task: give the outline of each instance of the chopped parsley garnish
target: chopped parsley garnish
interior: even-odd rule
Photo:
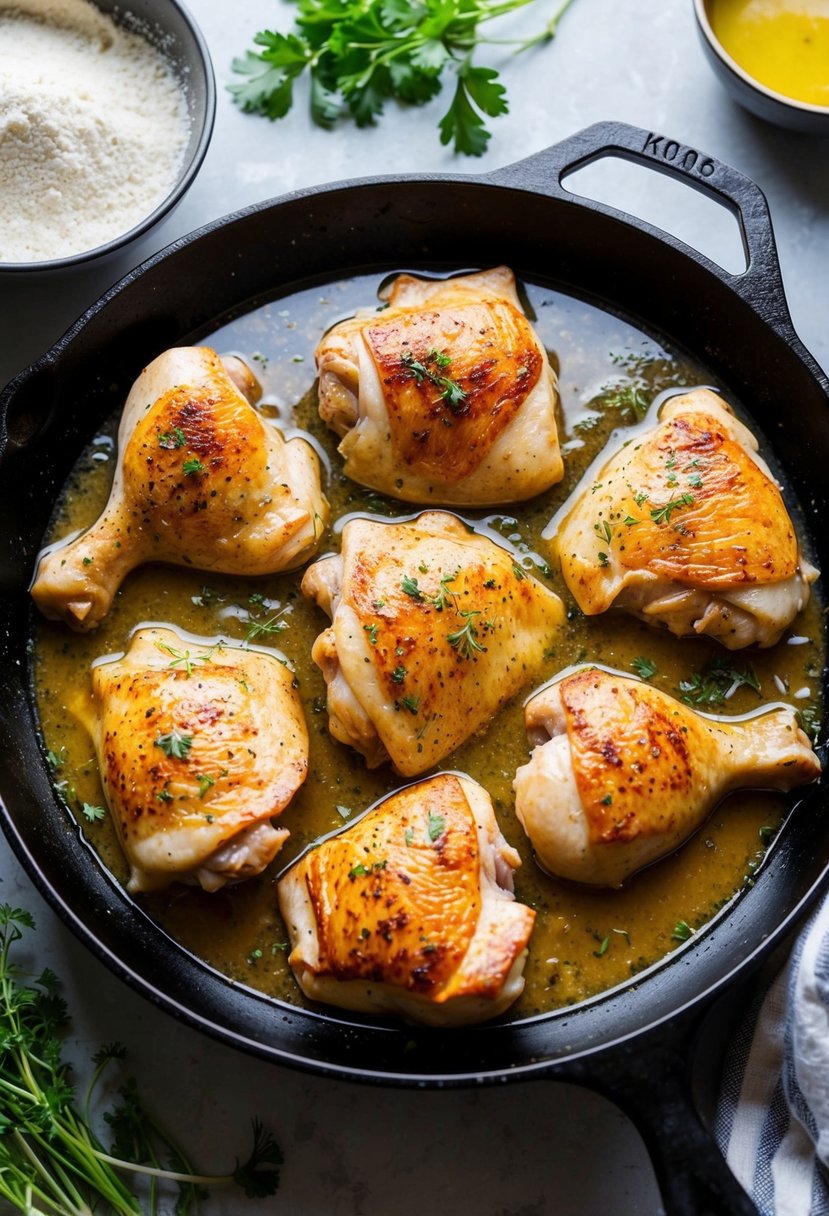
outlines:
[[[154,741],[155,746],[159,747],[169,758],[186,759],[193,742],[193,736],[180,733],[174,729],[168,734],[158,736]]]
[[[281,614],[277,613],[272,616],[264,622],[258,622],[254,621],[249,624],[244,640],[246,645],[256,638],[262,636],[272,636],[277,635],[288,628],[288,622],[279,618]]]
[[[416,695],[407,695],[394,702],[395,709],[406,708],[412,715],[417,714],[420,703],[420,697]]]
[[[427,821],[427,833],[430,841],[433,843],[442,835],[445,830],[446,824],[445,818],[441,815],[430,812]]]
[[[398,685],[403,683],[407,674],[407,668],[402,665],[397,665],[391,673],[391,680]]]
[[[405,830],[404,836],[404,841],[407,846],[411,846],[413,842],[414,836],[414,829],[410,827]]]
[[[714,706],[723,704],[728,696],[742,686],[749,687],[760,696],[761,690],[756,671],[750,663],[738,668],[724,659],[716,657],[707,663],[703,669],[686,680],[680,682],[679,686],[684,703],[694,706]]]
[[[598,558],[600,566],[604,567],[609,564],[609,558],[608,554],[604,551],[599,551]]]
[[[521,565],[513,561],[512,566],[513,573],[517,581],[523,581],[527,576],[527,572]]]
[[[378,626],[375,622],[374,624],[366,625],[363,626],[364,631],[367,633],[369,642],[373,647],[377,645]]]
[[[404,593],[413,599],[418,602],[423,602],[425,597],[419,587],[417,579],[406,575],[401,582],[401,587]]]
[[[198,795],[200,799],[203,799],[206,795],[209,789],[215,785],[215,778],[214,778],[207,774],[197,774],[198,788]]]
[[[427,381],[439,389],[441,399],[446,403],[453,414],[458,415],[465,413],[468,407],[463,406],[468,394],[459,383],[433,370],[430,363],[441,369],[447,367],[451,361],[448,357],[432,349],[426,356],[424,361],[417,360],[409,350],[401,356],[401,366],[413,375],[418,384]]]
[[[631,668],[641,679],[646,680],[650,679],[657,671],[657,666],[652,660],[644,656],[637,656],[631,663]]]
[[[449,601],[454,599],[454,593],[449,590],[448,584],[456,579],[460,572],[458,568],[452,573],[448,574],[441,577],[439,589],[433,601],[436,611],[441,612]]]
[[[222,648],[222,643],[217,643],[209,648],[206,653],[193,656],[188,648],[183,651],[162,642],[156,642],[154,646],[162,652],[172,656],[169,665],[172,668],[181,666],[188,678],[192,675],[194,665],[198,663],[209,663],[212,659],[214,651]]]
[[[461,658],[466,659],[472,658],[476,652],[484,652],[487,648],[477,641],[478,631],[472,619],[480,615],[480,610],[464,610],[459,613],[466,621],[465,625],[459,630],[447,635],[447,640]]]
[[[684,920],[680,920],[676,924],[671,937],[674,941],[683,942],[689,939],[692,935],[694,931],[688,923]]]
[[[186,459],[183,464],[183,472],[187,475],[197,475],[206,471],[206,466],[198,458],[195,457]]]
[[[668,503],[661,507],[651,509],[650,514],[652,520],[657,523],[669,523],[672,513],[681,507],[694,505],[694,497],[686,491],[675,499],[671,499]]]
[[[176,449],[186,446],[186,437],[184,431],[179,427],[175,427],[171,432],[163,433],[159,433],[158,438],[159,446],[165,449]]]
[[[83,802],[82,807],[82,812],[86,820],[91,823],[103,820],[106,813],[104,807],[98,806]]]

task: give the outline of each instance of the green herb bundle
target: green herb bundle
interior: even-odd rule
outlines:
[[[310,77],[310,105],[313,122],[329,129],[342,117],[353,119],[359,127],[375,124],[389,99],[409,105],[424,105],[440,93],[444,72],[454,73],[455,87],[451,104],[439,123],[440,141],[462,154],[480,156],[491,138],[484,119],[507,113],[508,102],[496,70],[472,64],[473,51],[486,40],[478,33],[481,24],[528,5],[534,0],[298,0],[294,32],[286,34],[265,30],[253,38],[260,51],[251,51],[233,61],[233,70],[245,79],[228,87],[242,110],[263,114],[273,120],[286,116],[293,103],[293,84],[306,70]],[[554,39],[560,19],[573,0],[565,0],[540,34],[515,44],[519,51]]]
[[[119,1088],[119,1104],[102,1115],[114,1138],[108,1152],[91,1127],[88,1111],[98,1082],[111,1060],[123,1059],[126,1050],[119,1043],[106,1046],[93,1057],[94,1070],[82,1110],[77,1103],[69,1065],[62,1058],[62,1035],[70,1022],[57,977],[47,968],[30,984],[23,982],[23,971],[13,956],[25,930],[35,930],[33,918],[24,910],[0,904],[0,1199],[29,1216],[138,1216],[158,1216],[162,1187],[172,1183],[178,1187],[177,1216],[193,1216],[208,1185],[236,1182],[249,1197],[263,1197],[276,1191],[282,1155],[276,1143],[257,1121],[253,1122],[254,1144],[250,1157],[225,1176],[195,1175],[182,1151],[143,1105],[134,1080],[129,1079]],[[144,1177],[146,1205],[123,1183],[122,1174]]]

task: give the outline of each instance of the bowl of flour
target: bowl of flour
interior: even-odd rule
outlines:
[[[66,268],[105,256],[147,232],[180,201],[198,172],[211,137],[215,110],[215,84],[209,55],[198,27],[175,0],[0,0],[0,272]]]

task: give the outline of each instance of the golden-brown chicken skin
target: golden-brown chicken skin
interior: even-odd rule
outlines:
[[[563,469],[555,417],[557,381],[545,351],[521,309],[512,272],[503,266],[483,272],[437,281],[402,275],[393,282],[385,311],[367,310],[331,329],[317,348],[320,415],[343,438],[339,449],[345,460],[344,472],[355,481],[410,503],[483,505],[526,500],[561,480]]]
[[[426,512],[410,523],[392,524],[366,519],[351,519],[343,530],[341,555],[321,559],[306,571],[301,590],[332,616],[332,626],[318,637],[311,654],[326,678],[330,729],[334,737],[362,752],[371,768],[389,759],[401,774],[411,777],[429,769],[492,719],[497,710],[541,669],[544,653],[563,619],[562,602],[516,562],[514,556],[447,513]]]
[[[307,776],[308,740],[304,714],[290,673],[276,656],[265,651],[191,640],[166,627],[145,627],[135,631],[126,654],[93,665],[91,703],[78,707],[94,740],[104,791],[130,870],[129,891],[153,890],[177,880],[211,890],[259,873],[273,858],[289,834],[270,823],[288,804]]]
[[[589,668],[567,675],[539,691],[527,703],[525,715],[530,740],[538,745],[515,779],[516,811],[544,868],[557,876],[595,885],[617,886],[638,869],[673,851],[701,825],[719,801],[735,789],[789,790],[818,778],[822,767],[790,706],[773,706],[740,720],[704,715],[650,685],[605,669]]]
[[[465,775],[443,773],[391,795],[352,826],[306,853],[279,882],[279,903],[293,946],[288,960],[306,996],[359,1012],[401,1014],[410,1021],[446,1026],[473,1023],[497,1016],[517,998],[523,987],[523,969],[535,913],[512,897],[512,871],[521,861],[499,832],[488,793]]]
[[[583,612],[592,616],[613,607],[625,609],[650,624],[666,626],[676,636],[709,635],[732,650],[750,645],[772,646],[809,599],[809,585],[818,573],[804,558],[778,486],[757,452],[757,440],[716,394],[703,388],[668,400],[655,427],[625,443],[575,494],[573,503],[566,505],[553,542],[568,586]]]
[[[49,548],[41,557],[31,594],[46,617],[64,620],[76,630],[91,630],[106,616],[118,587],[131,569],[146,561],[166,562],[223,573],[257,576],[292,568],[311,556],[321,538],[328,516],[316,454],[302,438],[287,441],[251,407],[259,388],[248,369],[235,357],[224,361],[209,347],[186,347],[167,350],[144,369],[129,394],[119,427],[117,468],[109,499],[99,520],[78,538]]]

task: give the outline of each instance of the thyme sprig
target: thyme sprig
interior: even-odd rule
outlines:
[[[236,1182],[251,1198],[273,1194],[278,1184],[282,1154],[272,1137],[257,1120],[253,1121],[254,1144],[249,1158],[221,1176],[194,1173],[185,1155],[143,1103],[134,1080],[128,1079],[119,1090],[120,1102],[102,1117],[115,1136],[109,1152],[91,1125],[90,1108],[101,1077],[112,1061],[125,1058],[122,1044],[109,1044],[93,1056],[94,1069],[83,1108],[77,1102],[69,1065],[62,1059],[62,1035],[70,1021],[57,976],[47,968],[31,983],[25,983],[23,970],[14,957],[24,933],[36,929],[30,912],[4,904],[0,906],[0,1198],[27,1216],[89,1216],[92,1211],[118,1216],[160,1216],[162,1192],[171,1183],[180,1187],[176,1212],[183,1216],[194,1216],[206,1186]],[[148,1180],[148,1206],[144,1206],[121,1178],[122,1172]],[[172,1168],[160,1165],[163,1158]]]

